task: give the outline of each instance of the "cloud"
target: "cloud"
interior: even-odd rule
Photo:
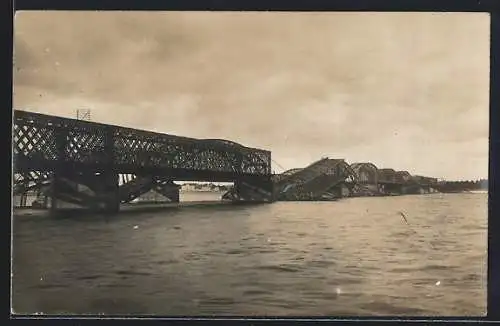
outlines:
[[[488,136],[489,56],[489,18],[484,14],[378,13],[318,13],[100,12],[21,12],[16,15],[14,42],[14,107],[73,117],[76,108],[91,107],[93,120],[200,138],[226,138],[248,145],[272,150],[274,159],[289,168],[305,165],[325,155],[341,155],[349,161],[361,159],[376,161],[385,166],[403,165],[399,169],[420,170],[453,178],[486,176],[487,164],[475,167],[477,154],[487,161],[487,151],[470,149],[470,140],[483,140]],[[457,155],[468,161],[468,153],[474,153],[474,159],[460,167],[451,168]],[[420,155],[427,152],[425,161]]]

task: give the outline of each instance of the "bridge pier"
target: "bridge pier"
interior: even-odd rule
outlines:
[[[420,194],[421,192],[421,188],[419,185],[411,184],[409,185],[407,185],[403,186],[403,194]]]
[[[94,189],[96,197],[100,200],[102,200],[101,208],[104,212],[113,213],[118,212],[120,209],[119,184],[119,177],[118,173],[110,172],[105,172],[95,176],[94,181],[95,185]]]
[[[175,203],[179,203],[180,201],[180,186],[175,184],[172,180],[163,180],[159,181],[157,186],[155,190],[162,195],[167,198],[172,202]]]
[[[271,176],[265,176],[261,177],[241,177],[235,180],[234,185],[233,194],[235,198],[232,200],[243,202],[273,202],[275,199],[274,189],[274,184],[272,181]]]
[[[56,213],[60,208],[61,198],[73,198],[68,201],[88,209],[112,213],[118,212],[120,208],[118,173],[107,172],[105,173],[87,173],[82,176],[74,173],[70,174],[66,173],[53,173],[51,179],[49,197],[50,195],[50,211]],[[82,191],[83,186],[88,187],[93,194]],[[85,183],[81,182],[85,178]]]
[[[180,190],[178,189],[171,191],[169,196],[168,198],[172,201],[170,202],[179,203],[180,201]]]
[[[60,183],[61,181],[58,175],[55,172],[51,174],[50,181],[50,187],[49,191],[50,205],[50,212],[52,213],[56,213],[58,209],[58,196],[61,191],[60,190]]]
[[[421,188],[422,191],[420,192],[423,194],[429,194],[431,191],[431,187],[427,185],[422,185]]]
[[[20,206],[22,207],[26,207],[27,201],[27,194],[25,193],[23,193],[20,198]]]
[[[381,185],[381,193],[385,195],[399,195],[403,194],[403,186],[402,184],[392,183],[385,183]]]

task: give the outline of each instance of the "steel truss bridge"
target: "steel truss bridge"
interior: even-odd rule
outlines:
[[[335,159],[323,158],[304,168],[292,169],[273,176],[275,194],[276,200],[330,200],[343,197],[358,196],[379,196],[401,194],[411,194],[426,193],[441,189],[437,179],[419,176],[412,176],[406,171],[396,171],[392,169],[378,169],[373,163],[357,163],[349,164],[342,159]]]
[[[282,174],[274,177],[275,185],[275,197],[279,200],[289,201],[302,200],[330,200],[336,198],[345,196],[345,191],[349,192],[353,192],[357,184],[358,177],[353,169],[344,160],[324,158],[303,169],[295,169],[289,170]]]
[[[29,191],[43,191],[50,200],[52,209],[57,209],[60,201],[74,204],[91,209],[100,209],[112,212],[118,211],[121,203],[126,203],[151,190],[157,191],[173,202],[179,201],[179,187],[172,182],[176,180],[189,181],[234,182],[230,198],[234,201],[259,202],[273,202],[273,184],[271,178],[271,152],[264,150],[246,147],[237,143],[220,139],[196,139],[48,115],[18,110],[14,110],[13,133],[13,168],[14,176],[13,195],[22,195]]]

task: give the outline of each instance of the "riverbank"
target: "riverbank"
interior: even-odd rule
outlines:
[[[121,204],[119,214],[124,213],[143,212],[175,209],[183,207],[234,205],[241,205],[246,204],[251,205],[254,203],[243,203],[224,201],[220,199],[222,193],[214,191],[186,191],[181,193],[181,201],[178,203],[150,200],[143,198],[132,203]],[[40,216],[49,215],[49,209],[27,206],[25,207],[14,207],[13,212],[13,216]],[[354,196],[321,200],[323,202],[336,202],[341,200],[351,198],[367,198],[390,197],[412,196],[431,195],[430,194],[393,194],[365,196]],[[84,208],[68,205],[69,206],[59,209],[60,214],[65,215],[80,215],[93,213]],[[441,194],[487,194],[487,191],[479,190],[473,191],[446,192]],[[312,200],[302,200],[303,202]],[[289,202],[297,202],[295,201],[286,201]]]
[[[215,201],[189,201],[191,202],[169,203],[147,203],[121,204],[119,214],[125,213],[144,212],[150,212],[169,209],[173,209],[189,207],[225,206],[233,204],[231,202]],[[21,208],[14,208],[13,213],[13,217],[34,216],[46,216],[50,215],[50,210],[46,209],[26,207]],[[92,212],[84,208],[63,208],[58,210],[58,215],[66,216],[67,215],[80,215],[92,213]]]

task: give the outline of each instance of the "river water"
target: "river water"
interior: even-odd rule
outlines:
[[[272,204],[235,206],[227,205],[184,207],[160,211],[123,214],[111,218],[92,216],[58,219],[30,215],[14,217],[13,248],[13,309],[16,313],[105,314],[291,316],[399,315],[416,316],[483,316],[486,312],[487,230],[487,194],[432,194],[394,197],[354,198],[333,202],[280,202]],[[410,225],[406,225],[398,211],[403,211]]]

